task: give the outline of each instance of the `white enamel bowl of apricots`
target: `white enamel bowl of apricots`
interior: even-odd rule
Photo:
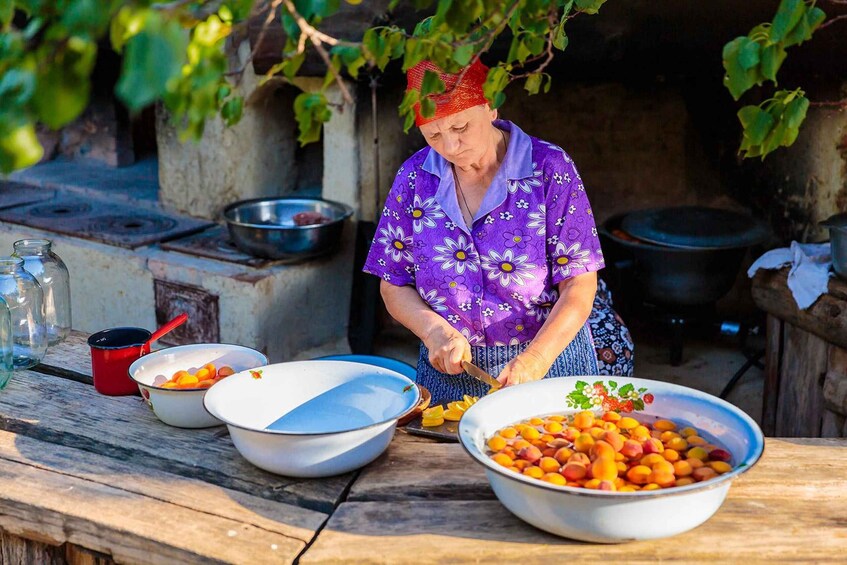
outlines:
[[[464,413],[459,424],[459,439],[472,458],[483,465],[493,491],[504,506],[521,519],[547,532],[578,540],[609,543],[662,538],[688,531],[709,519],[723,503],[733,479],[756,464],[764,449],[764,437],[758,425],[740,409],[718,398],[693,389],[662,382],[621,377],[599,381],[589,376],[547,379],[504,389],[481,399]]]
[[[203,403],[204,395],[210,387],[236,373],[267,365],[268,358],[258,351],[238,345],[209,343],[178,346],[162,349],[141,357],[129,367],[129,377],[138,384],[140,392],[157,417],[168,425],[185,428],[202,428],[224,424],[205,410]]]

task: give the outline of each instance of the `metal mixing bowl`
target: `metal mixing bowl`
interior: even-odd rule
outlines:
[[[278,260],[302,260],[330,253],[337,249],[343,230],[345,220],[352,215],[353,210],[345,204],[317,198],[287,198],[283,197],[246,200],[233,203],[224,210],[224,215],[232,241],[241,251],[254,256]],[[327,223],[303,226],[297,226],[292,218],[300,212],[318,212],[331,220]]]

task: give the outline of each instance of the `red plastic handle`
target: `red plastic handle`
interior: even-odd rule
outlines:
[[[187,321],[188,317],[187,313],[182,313],[170,321],[154,332],[144,345],[142,350],[145,352],[149,352],[151,344],[159,339],[166,334],[173,330]]]

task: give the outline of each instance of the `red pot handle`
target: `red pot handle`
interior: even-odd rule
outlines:
[[[149,353],[151,344],[187,321],[188,317],[187,313],[183,313],[168,322],[153,333],[150,338],[146,341],[142,347],[142,353],[144,354]]]

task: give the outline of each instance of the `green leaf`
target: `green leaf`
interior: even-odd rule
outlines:
[[[323,19],[335,13],[340,8],[340,0],[293,0],[298,13],[308,20],[316,16]]]
[[[170,79],[179,76],[186,59],[187,37],[177,22],[170,21],[155,25],[148,25],[145,29],[134,36],[127,42],[121,75],[116,88],[117,95],[131,111],[136,112],[155,101],[165,93],[167,84]]]
[[[243,98],[239,96],[228,99],[221,108],[221,116],[227,126],[231,126],[238,122],[241,119],[243,110]]]
[[[298,141],[303,145],[319,140],[322,125],[330,119],[331,113],[328,108],[327,101],[324,95],[320,93],[313,93],[303,92],[295,98],[294,105],[295,117],[298,123],[299,129]]]
[[[11,68],[0,76],[0,99],[4,106],[23,106],[29,101],[36,89],[36,77],[34,71],[35,66],[31,57],[26,61],[22,62],[20,66]]]
[[[578,391],[582,391],[586,386],[589,386],[587,382],[583,381],[577,381],[574,386]]]
[[[756,106],[749,105],[740,109],[737,114],[744,130],[744,136],[748,138],[751,145],[760,145],[773,127],[774,123],[773,117],[767,112]]]
[[[98,39],[106,29],[109,24],[112,14],[111,1],[105,2],[101,0],[70,0],[60,12],[60,22],[65,28],[67,34],[79,36],[94,40]]]
[[[776,83],[776,75],[787,54],[781,44],[772,44],[763,49],[761,57],[761,70],[763,77]]]
[[[644,403],[642,399],[638,398],[639,399],[633,399],[633,406],[635,410],[640,411],[644,409]]]
[[[613,390],[617,388],[618,384],[616,381],[611,381],[611,379],[608,383],[611,390]]]
[[[564,51],[568,45],[569,41],[568,37],[565,32],[564,27],[564,20],[557,25],[554,36],[553,41],[553,46],[559,50]]]
[[[724,83],[736,101],[745,92],[760,80],[757,64],[759,44],[744,36],[740,36],[725,45],[723,51],[723,65],[726,72]]]
[[[453,60],[459,65],[463,67],[469,64],[474,54],[474,46],[471,44],[462,44],[457,47],[454,51],[453,56]]]
[[[588,409],[592,408],[592,403],[589,401],[585,401],[580,404],[580,408],[583,409]]]
[[[740,43],[738,54],[738,63],[744,70],[748,70],[758,65],[760,61],[760,57],[761,47],[759,43],[751,40],[748,37]]]
[[[12,20],[14,16],[14,4],[13,0],[0,0],[0,27],[4,27],[9,24]]]
[[[776,43],[781,42],[786,36],[800,21],[805,16],[806,6],[803,0],[782,0],[775,15],[770,31],[770,40]]]
[[[575,0],[575,3],[577,10],[584,12],[588,14],[595,14],[599,11],[600,7],[604,4],[606,0]]]
[[[38,140],[32,122],[10,127],[4,116],[0,121],[0,159],[0,172],[7,173],[36,164],[43,155],[43,149]]]
[[[808,99],[801,95],[791,101],[786,107],[783,116],[788,128],[797,129],[805,119],[810,103]]]
[[[90,88],[90,77],[96,58],[97,49],[95,43],[74,36],[68,40],[58,52],[50,52],[50,45],[39,50],[38,56],[44,63],[39,65],[40,71],[37,76],[37,85],[31,101],[40,120],[46,125],[54,129],[58,129],[78,117],[88,104]]]
[[[426,118],[430,118],[434,116],[436,111],[436,106],[434,102],[429,98],[423,98],[420,102],[420,112],[422,116]]]
[[[492,102],[491,108],[494,109],[500,108],[505,102],[506,96],[504,92],[497,92],[494,97],[493,104]]]
[[[525,90],[531,95],[537,94],[541,86],[543,79],[542,75],[539,73],[533,73],[528,76],[525,83]]]
[[[424,98],[431,94],[435,94],[444,92],[446,87],[445,83],[440,79],[438,73],[434,72],[430,70],[426,70],[421,85],[421,97]]]
[[[814,32],[823,23],[826,18],[826,15],[824,11],[817,7],[815,7],[808,11],[806,17],[807,23],[810,29],[810,32]]]
[[[624,385],[618,390],[618,394],[622,397],[635,390],[635,387],[630,383],[628,383]]]

